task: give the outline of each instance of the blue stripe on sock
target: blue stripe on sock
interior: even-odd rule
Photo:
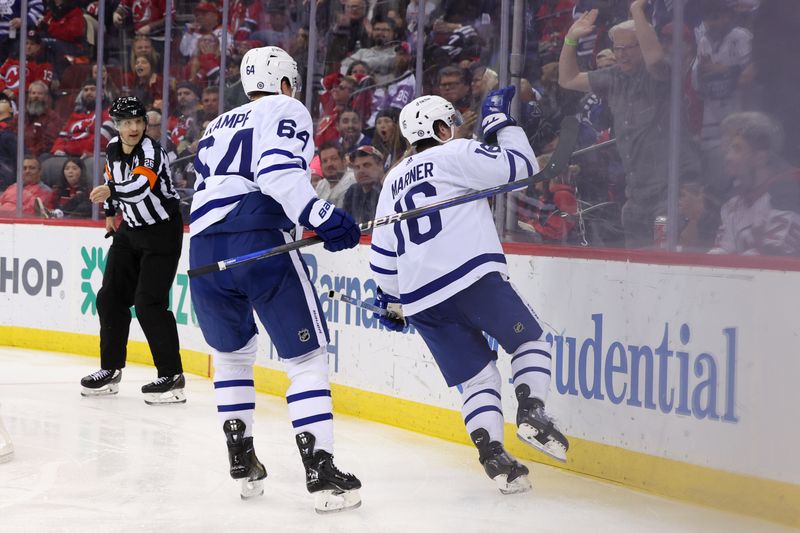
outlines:
[[[287,403],[291,403],[293,402],[311,398],[320,397],[331,397],[331,391],[326,389],[320,390],[312,390],[290,395],[286,397]]]
[[[466,399],[463,403],[464,404],[468,403],[471,399],[480,394],[486,393],[494,395],[498,400],[501,400],[501,396],[499,392],[493,389],[484,389],[477,392],[476,392]]]
[[[512,381],[517,379],[520,376],[526,373],[533,372],[539,372],[544,373],[548,375],[552,375],[551,374],[550,370],[545,368],[539,367],[526,367],[518,372],[513,376]]]
[[[218,412],[227,412],[249,410],[255,410],[255,403],[242,403],[240,404],[218,405],[217,408]]]
[[[514,356],[511,361],[512,363],[519,358],[525,355],[533,354],[537,354],[542,355],[548,358],[548,359],[552,359],[551,354],[544,350],[535,349],[531,349],[520,353]]]
[[[321,414],[315,415],[292,421],[293,428],[296,428],[322,421],[327,420],[332,420],[333,416],[332,413],[325,413]]]
[[[495,411],[502,416],[502,411],[499,407],[492,405],[486,405],[488,406],[483,406],[473,411],[466,416],[464,420],[465,425],[473,418],[478,415],[485,412],[491,411]]]
[[[214,389],[233,387],[247,386],[254,387],[254,380],[242,379],[237,380],[230,380],[214,382]]]

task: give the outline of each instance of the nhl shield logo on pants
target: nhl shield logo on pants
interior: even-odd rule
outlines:
[[[299,331],[298,332],[298,337],[301,342],[307,342],[310,338],[310,333],[308,329],[305,328]]]

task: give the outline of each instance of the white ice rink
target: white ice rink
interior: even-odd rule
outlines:
[[[530,493],[502,496],[485,475],[472,448],[341,415],[335,419],[336,465],[359,476],[363,484],[361,509],[327,516],[315,515],[311,497],[305,490],[303,473],[284,399],[259,394],[254,435],[257,453],[269,472],[263,497],[247,502],[240,501],[237,483],[228,477],[226,446],[218,424],[210,379],[187,375],[187,405],[151,407],[144,404],[139,386],[155,378],[154,368],[130,364],[124,371],[119,396],[89,399],[80,397],[79,378],[98,368],[98,359],[0,347],[0,411],[17,448],[14,460],[0,465],[0,532],[237,532],[252,531],[320,533],[379,532],[606,532],[767,532],[791,530],[771,523],[651,495],[535,463],[528,463],[534,488]]]

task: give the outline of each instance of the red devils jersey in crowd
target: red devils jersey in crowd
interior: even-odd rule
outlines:
[[[53,146],[53,153],[60,151],[72,156],[80,156],[93,153],[94,141],[95,113],[91,111],[76,111],[71,114]],[[104,150],[108,142],[115,132],[112,120],[106,109],[101,116],[103,120],[100,143],[100,149]]]
[[[18,94],[20,73],[19,60],[9,57],[0,68],[0,91],[7,89],[13,90],[15,96]],[[28,61],[26,71],[26,90],[33,81],[42,81],[49,87],[53,79],[53,66],[49,63],[41,63]]]
[[[229,30],[235,41],[247,40],[251,32],[258,26],[258,22],[262,14],[262,4],[260,0],[232,0],[230,4],[229,21]]]
[[[197,126],[195,116],[190,116],[182,115],[178,117],[174,116],[169,116],[168,125],[170,139],[176,147],[184,139],[191,141],[195,140],[197,133]]]
[[[130,13],[136,30],[140,29],[143,26],[148,25],[161,20],[165,17],[166,5],[165,0],[122,0],[119,5],[124,8],[126,12]]]

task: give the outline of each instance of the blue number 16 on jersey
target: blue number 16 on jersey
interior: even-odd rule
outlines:
[[[403,222],[394,224],[394,230],[397,240],[397,248],[396,252],[398,256],[405,254],[405,239],[402,228],[403,224],[407,225],[409,240],[413,243],[418,245],[433,239],[436,235],[442,231],[442,221],[440,212],[437,211],[421,217],[407,220]],[[414,199],[415,195],[421,195],[425,197],[435,197],[437,193],[436,188],[430,182],[424,182],[415,186],[408,191],[403,198],[397,201],[394,206],[397,213],[417,208]],[[430,226],[425,232],[421,231],[420,221],[428,218]],[[403,202],[406,204],[404,209]]]

